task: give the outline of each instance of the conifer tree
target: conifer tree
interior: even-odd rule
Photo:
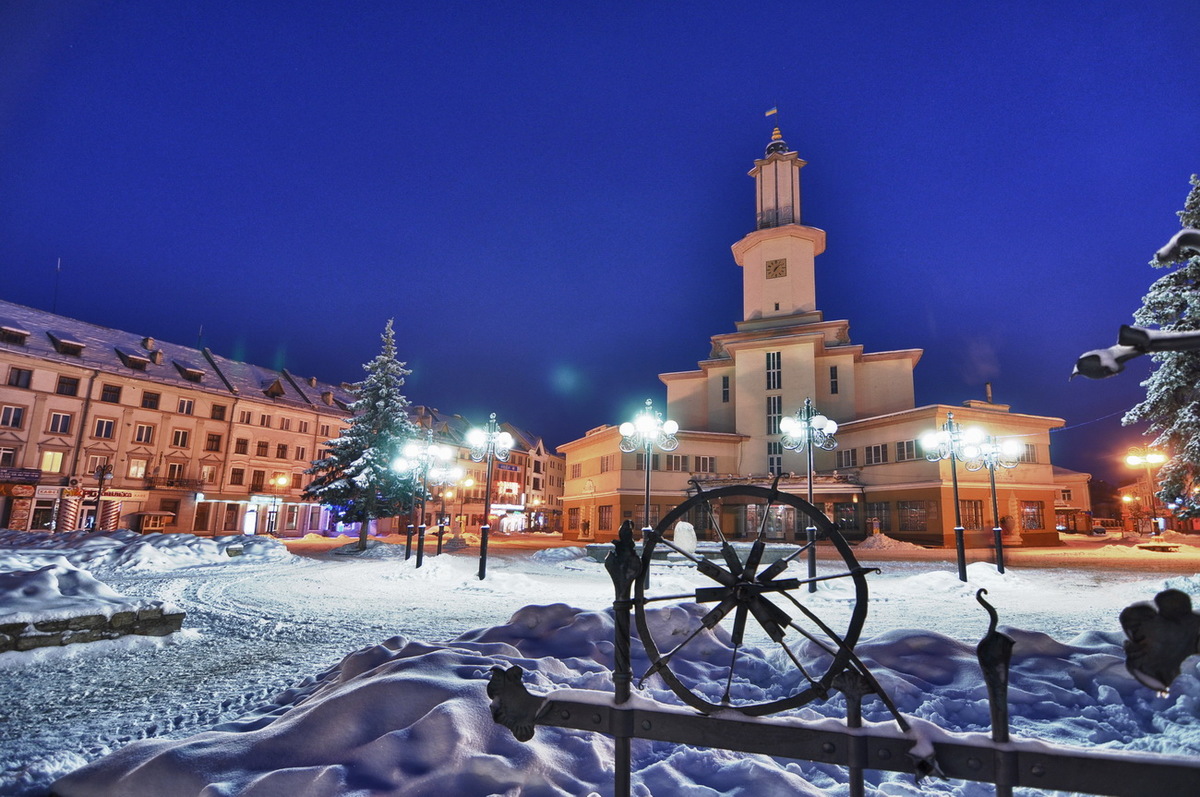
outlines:
[[[409,402],[401,390],[405,376],[411,373],[397,360],[392,320],[388,320],[383,336],[381,353],[364,366],[367,377],[349,388],[354,399],[348,407],[353,413],[338,437],[325,443],[325,455],[304,472],[314,476],[304,491],[304,496],[330,506],[337,521],[362,523],[359,535],[359,550],[365,550],[370,520],[395,516],[410,511],[414,493],[419,487],[412,472],[398,473],[391,466],[406,442],[416,437],[417,431],[408,414]]]
[[[1176,514],[1181,517],[1200,517],[1200,505],[1193,490],[1200,485],[1200,351],[1168,351],[1152,354],[1157,367],[1141,385],[1146,388],[1146,398],[1125,414],[1123,424],[1148,422],[1147,433],[1157,435],[1152,446],[1170,457],[1158,473],[1159,497],[1166,505],[1177,505]],[[1154,282],[1134,316],[1139,325],[1156,326],[1165,331],[1200,331],[1200,255],[1181,262],[1161,262],[1156,258],[1149,262],[1153,267],[1174,269]],[[1177,213],[1184,228],[1200,228],[1200,177],[1192,174],[1190,191],[1182,210]]]

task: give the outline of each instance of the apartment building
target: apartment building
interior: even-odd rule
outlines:
[[[0,527],[23,530],[130,529],[145,531],[184,531],[199,534],[274,533],[286,536],[356,530],[337,525],[327,507],[300,498],[311,462],[346,422],[352,397],[340,386],[221,357],[210,350],[185,347],[0,300]],[[493,463],[492,527],[498,531],[561,530],[564,461],[534,434],[506,423],[515,444],[507,462]],[[450,483],[431,478],[423,521],[432,526],[444,515],[455,519],[457,530],[477,532],[484,522],[486,464],[472,462],[466,436],[472,425],[467,419],[422,406],[411,407],[412,421],[453,450],[464,475]],[[411,518],[379,520],[378,531],[402,530]]]
[[[187,531],[202,534],[329,531],[329,512],[298,497],[307,479],[303,473],[324,442],[334,436],[346,418],[349,395],[338,386],[221,357],[207,348],[197,349],[100,326],[0,300],[0,527],[53,531],[86,528]]]

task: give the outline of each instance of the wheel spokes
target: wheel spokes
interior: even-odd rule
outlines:
[[[638,684],[639,689],[647,678],[665,668],[673,657],[696,638],[703,631],[710,630],[718,624],[737,604],[736,598],[731,594],[717,606],[710,611],[701,619],[699,627],[673,649],[653,663],[651,667],[643,674]]]
[[[733,648],[724,694],[721,702],[728,705],[731,701],[731,689],[738,655],[744,636],[747,614],[746,606],[739,605],[735,615],[734,628],[732,640]]]
[[[705,713],[731,709],[753,716],[803,705],[810,700],[827,698],[834,677],[848,669],[859,670],[851,647],[858,638],[866,608],[866,582],[861,576],[873,568],[862,568],[841,536],[824,515],[797,496],[777,490],[777,482],[767,486],[733,485],[706,490],[693,479],[694,494],[665,517],[658,529],[667,529],[676,519],[693,518],[712,532],[721,555],[681,551],[675,542],[662,539],[662,532],[647,536],[642,562],[648,563],[659,541],[695,567],[698,583],[710,582],[691,593],[648,598],[641,582],[637,583],[636,602],[638,628],[651,661],[638,686],[657,673],[685,703]],[[857,601],[840,636],[812,610],[793,596],[804,584],[850,577],[854,582]],[[844,563],[836,572],[820,576],[791,578],[784,575],[793,561],[815,550],[815,540],[830,540]],[[768,540],[777,538],[781,518],[787,521],[792,510],[818,530],[813,542],[802,541],[786,555],[766,564]],[[684,625],[653,626],[649,621],[652,604],[689,599],[710,608],[688,615]],[[758,662],[773,641],[784,652],[766,658],[787,670],[789,661],[799,674],[786,677],[775,689],[755,682]],[[701,638],[707,629],[729,648],[719,654],[729,665],[723,678],[709,642]],[[746,532],[748,545],[740,546],[722,530],[722,519],[729,523],[731,517]],[[688,683],[698,673],[711,672],[717,681],[704,688]],[[796,608],[786,607],[771,593],[783,593]],[[659,638],[669,644],[665,654],[659,653]],[[699,669],[680,666],[695,659]],[[757,627],[748,626],[751,617]]]

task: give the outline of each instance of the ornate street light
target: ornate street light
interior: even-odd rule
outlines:
[[[836,422],[817,412],[810,398],[806,398],[803,407],[793,415],[782,418],[778,427],[782,433],[781,444],[784,449],[795,451],[802,448],[806,450],[807,464],[807,502],[813,506],[814,494],[813,480],[814,466],[814,448],[830,451],[838,446],[835,436],[838,426]],[[808,547],[808,562],[809,592],[816,592],[816,528],[810,522],[806,529],[806,543]]]
[[[622,436],[619,446],[620,452],[629,453],[642,449],[644,456],[645,481],[644,500],[644,529],[650,528],[650,501],[652,452],[656,446],[665,452],[675,451],[679,445],[675,435],[678,430],[678,423],[672,420],[663,420],[660,413],[653,410],[652,399],[647,399],[643,410],[638,413],[633,422],[625,422],[620,425],[619,431]]]
[[[439,486],[440,509],[438,517],[437,545],[436,554],[441,555],[443,547],[443,540],[446,524],[445,510],[448,487],[455,484],[464,476],[465,472],[463,468],[457,465],[433,467],[429,472],[429,479],[432,484]],[[454,497],[451,489],[449,497]]]
[[[449,460],[453,455],[453,451],[447,446],[433,442],[433,431],[428,429],[426,441],[422,443],[415,440],[410,441],[405,445],[401,456],[394,461],[392,468],[398,472],[412,471],[420,476],[420,521],[418,525],[417,568],[421,567],[423,563],[424,538],[426,530],[425,513],[426,486],[431,466],[436,462]],[[412,537],[411,527],[407,537],[406,554],[405,559],[410,557]],[[414,495],[414,510],[417,503],[417,496]]]
[[[921,445],[929,462],[937,462],[943,459],[949,459],[951,463],[953,500],[955,517],[955,532],[958,572],[958,577],[962,582],[967,582],[965,554],[964,531],[962,524],[961,509],[957,471],[957,461],[966,459],[963,448],[968,445],[975,446],[982,442],[984,434],[981,430],[973,428],[964,431],[961,426],[953,420],[953,412],[947,412],[947,422],[937,431],[931,432],[922,437]]]
[[[290,478],[285,474],[279,474],[268,480],[272,495],[271,507],[268,513],[267,532],[268,536],[275,536],[276,534],[278,512],[281,504],[281,498],[280,491],[286,489],[290,482]]]
[[[104,493],[114,476],[114,467],[109,462],[98,466],[92,475],[98,482],[96,509],[96,519],[95,528],[99,531],[104,531],[103,502]]]
[[[488,535],[490,530],[493,470],[493,460],[504,462],[508,460],[514,441],[511,434],[500,429],[495,413],[491,413],[486,428],[472,428],[468,433],[466,440],[471,447],[470,456],[474,462],[487,461],[485,492],[485,502],[484,523],[481,528],[480,551],[480,560],[478,578],[482,581],[486,576]]]
[[[968,471],[975,471],[987,467],[989,474],[989,480],[994,521],[993,533],[997,568],[999,573],[1004,573],[1003,547],[995,477],[996,467],[1011,469],[1017,465],[1021,447],[1017,441],[1010,439],[999,441],[989,435],[985,435],[981,441],[964,443],[962,457]]]
[[[1150,519],[1152,525],[1155,518],[1159,516],[1153,481],[1154,477],[1152,467],[1164,464],[1167,460],[1167,456],[1157,451],[1142,447],[1130,447],[1124,462],[1131,467],[1144,467],[1146,482],[1146,499],[1144,503],[1144,516]],[[1139,475],[1139,493],[1141,479]],[[1141,533],[1139,528],[1137,533]]]
[[[474,478],[468,477],[457,483],[458,509],[454,518],[462,518],[466,497],[466,491],[475,485]],[[461,535],[465,522],[460,519],[458,528],[453,531],[451,538],[446,544],[447,550],[459,550],[467,546]],[[444,497],[454,499],[454,491],[451,491]]]

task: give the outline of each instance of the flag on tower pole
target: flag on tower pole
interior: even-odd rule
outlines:
[[[769,116],[777,114],[777,107],[772,107],[772,108],[765,112],[764,117]]]

